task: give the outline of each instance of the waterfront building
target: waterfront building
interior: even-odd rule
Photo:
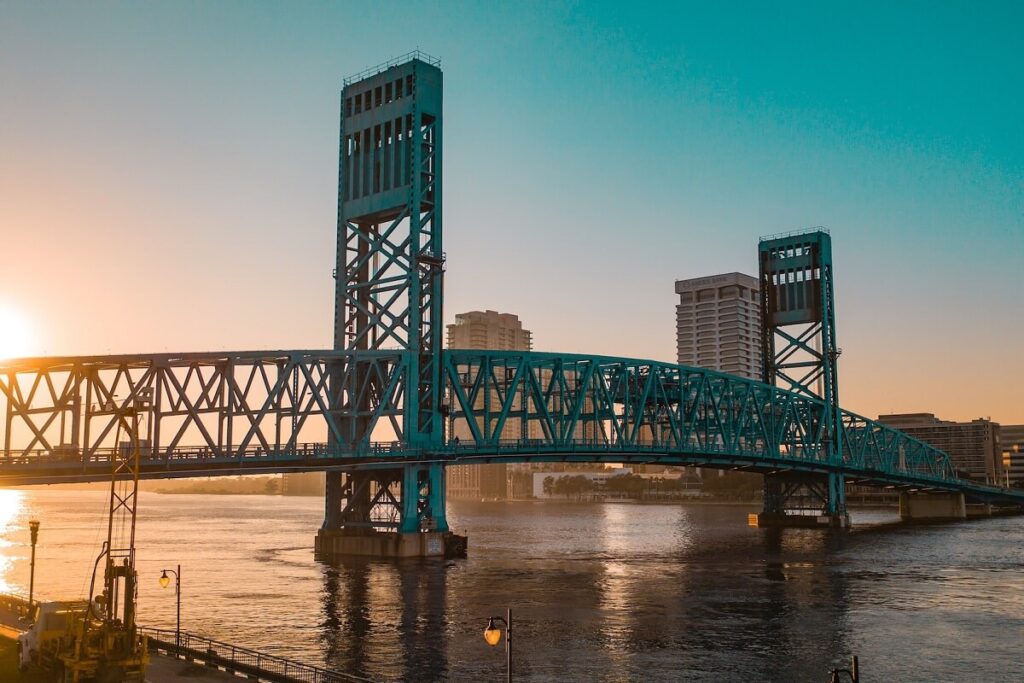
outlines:
[[[675,281],[675,291],[680,297],[676,309],[677,331],[677,360],[679,364],[716,370],[759,381],[762,377],[762,362],[759,287],[757,278],[737,272]]]
[[[532,347],[532,332],[524,328],[517,315],[487,310],[462,313],[455,315],[455,323],[447,326],[447,345],[450,349],[530,351]],[[511,465],[503,464],[464,465],[449,466],[446,470],[446,487],[448,497],[474,500],[529,496],[531,492],[529,473],[532,469],[528,463]],[[499,437],[504,440],[516,440],[524,438],[522,420],[508,418]],[[450,427],[452,436],[468,442],[472,434],[467,424],[456,421]],[[491,400],[497,400],[496,394]]]
[[[1004,477],[1002,483],[1008,486],[1024,488],[1024,425],[1001,425],[1000,430],[1000,441],[1002,453],[1002,461]]]
[[[943,421],[930,413],[880,415],[878,421],[898,429],[949,454],[954,466],[961,475],[977,481],[996,483],[1004,481],[1000,443],[1000,425],[987,419],[980,418],[967,422]]]

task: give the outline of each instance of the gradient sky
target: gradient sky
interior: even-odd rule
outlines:
[[[328,347],[330,342],[337,175],[338,94],[342,77],[417,47],[441,57],[445,78],[445,165],[446,315],[486,307],[519,314],[542,351],[589,352],[670,360],[675,358],[674,279],[738,270],[755,274],[758,236],[816,225],[829,226],[835,251],[843,405],[863,413],[925,410],[953,420],[984,416],[1024,423],[1024,56],[1024,3],[850,3],[495,3],[3,3],[0,12],[0,304],[22,311],[34,327],[38,354]]]

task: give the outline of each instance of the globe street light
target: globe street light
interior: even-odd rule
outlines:
[[[176,638],[175,642],[176,648],[176,654],[180,649],[180,636],[181,614],[181,587],[180,574],[181,570],[179,564],[176,571],[174,570],[164,569],[159,579],[159,583],[162,588],[167,588],[171,582],[167,572],[174,574],[175,580],[175,591],[177,600],[176,629]]]
[[[512,656],[510,640],[511,630],[511,609],[506,609],[506,617],[494,616],[489,618],[487,626],[483,633],[485,641],[491,646],[497,645],[501,639],[501,631],[494,622],[499,621],[505,626],[505,643],[507,670],[507,683],[511,683],[512,679]]]

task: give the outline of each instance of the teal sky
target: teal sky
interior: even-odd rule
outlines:
[[[0,23],[0,300],[31,318],[40,354],[323,347],[330,343],[339,92],[342,77],[417,47],[440,57],[445,75],[445,167],[446,315],[482,307],[517,313],[534,332],[537,349],[675,359],[673,280],[735,270],[754,273],[758,236],[815,225],[829,226],[836,255],[843,404],[865,413],[921,410],[959,419],[983,416],[1024,423],[1024,133],[1024,3],[557,3],[1,3]]]

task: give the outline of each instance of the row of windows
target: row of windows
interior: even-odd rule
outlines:
[[[413,75],[411,74],[404,77],[347,98],[345,104],[345,116],[347,117],[367,111],[406,96],[412,96],[414,86]]]
[[[737,335],[746,342],[760,344],[760,335],[756,333],[756,330],[742,329],[737,329],[735,326],[728,330],[714,331],[700,330],[698,329],[694,335],[690,330],[685,330],[677,331],[677,339],[695,340],[699,342],[706,342],[711,341],[718,343],[725,341],[723,334],[729,334],[731,339],[735,339]]]
[[[356,199],[376,193],[407,185],[410,181],[409,172],[411,167],[413,120],[411,114],[346,135],[343,148],[345,152],[343,163],[342,187],[344,200]],[[421,132],[424,145],[429,147],[433,140],[433,128],[428,125],[433,120],[424,114]],[[433,172],[434,162],[433,155],[427,155],[424,184],[428,183]],[[428,197],[428,201],[432,199],[432,190]]]
[[[733,306],[728,306],[710,310],[686,311],[683,310],[677,311],[677,320],[696,320],[700,321],[720,319],[725,315],[730,315],[741,314],[751,318],[760,318],[760,314],[758,309]]]
[[[716,300],[742,300],[757,301],[759,298],[757,290],[750,290],[744,287],[738,292],[736,286],[722,287],[717,292],[717,297],[715,290],[701,290],[697,292],[686,292],[680,293],[680,301],[684,304],[691,304],[695,302],[712,302]]]

